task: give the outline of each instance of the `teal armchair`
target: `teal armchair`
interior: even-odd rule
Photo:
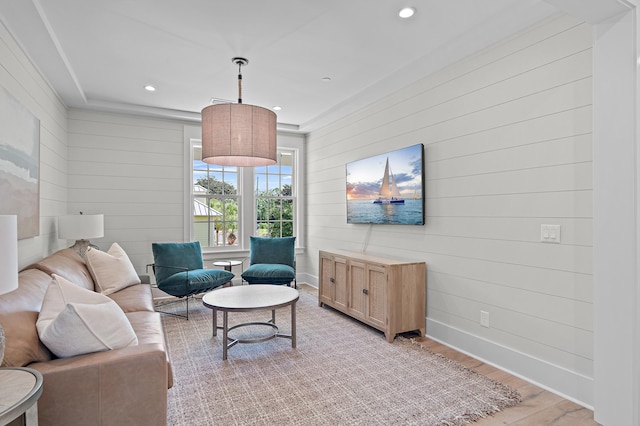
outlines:
[[[286,284],[290,286],[292,281],[297,289],[295,262],[295,237],[268,238],[250,237],[250,266],[242,272],[242,278],[250,284],[272,284],[281,285]]]
[[[186,298],[187,306],[186,319],[188,319],[189,309],[189,297],[198,294],[210,291],[231,281],[235,275],[229,271],[217,269],[204,269],[200,243],[196,241],[184,243],[152,243],[152,249],[155,263],[147,266],[152,266],[158,289],[178,298]]]

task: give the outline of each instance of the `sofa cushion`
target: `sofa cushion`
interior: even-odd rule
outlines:
[[[103,294],[108,295],[134,284],[140,284],[140,279],[135,269],[126,253],[117,243],[113,243],[107,252],[105,252],[89,247],[86,252],[85,257],[87,265],[96,285],[96,290]]]
[[[246,281],[252,284],[287,284],[291,282],[295,279],[295,272],[292,266],[280,264],[253,264],[242,273],[242,278]]]
[[[116,302],[125,313],[141,311],[154,312],[153,296],[150,284],[139,284],[127,287],[119,291],[107,295]]]
[[[68,357],[86,353],[95,352],[124,347],[131,345],[137,345],[138,341],[133,329],[122,309],[111,299],[104,295],[81,288],[55,274],[44,298],[41,311],[36,324],[40,338],[45,345],[58,357]]]
[[[33,362],[46,361],[53,359],[52,354],[40,340],[37,332],[36,323],[43,299],[51,280],[51,276],[37,269],[29,269],[20,272],[18,276],[19,282],[19,288],[7,294],[0,295],[0,323],[3,327],[6,338],[5,354],[2,363],[2,367],[21,367],[26,366]]]
[[[138,339],[139,345],[161,345],[161,347],[167,347],[166,338],[162,323],[162,320],[159,312],[136,311],[138,312],[128,312],[126,315],[134,330]],[[173,375],[171,361],[169,351],[166,351],[166,360],[168,368],[168,388],[173,387]]]
[[[81,287],[91,290],[95,290],[94,282],[88,269],[84,261],[74,250],[67,248],[58,251],[35,263],[28,266],[23,269],[38,269],[44,272],[48,275],[56,274]]]

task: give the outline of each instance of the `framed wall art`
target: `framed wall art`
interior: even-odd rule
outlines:
[[[0,89],[0,215],[18,215],[18,239],[23,239],[38,236],[40,219],[39,208],[39,170],[40,126],[39,120],[21,103],[4,89]]]

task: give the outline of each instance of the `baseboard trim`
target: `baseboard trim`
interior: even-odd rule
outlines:
[[[312,286],[313,287],[318,288],[318,277],[307,273],[297,273],[296,275],[296,279],[298,283],[306,283]]]
[[[432,339],[502,370],[592,410],[594,402],[594,383],[593,379],[509,348],[470,334],[437,321],[427,318],[426,323],[427,336]]]

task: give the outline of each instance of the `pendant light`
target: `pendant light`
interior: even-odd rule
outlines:
[[[228,166],[250,167],[271,165],[276,164],[277,149],[276,138],[276,115],[272,110],[265,108],[242,103],[242,80],[241,67],[248,64],[248,59],[236,57],[231,60],[238,65],[238,104],[230,103],[206,106],[201,112],[202,120],[202,160],[207,163]]]

